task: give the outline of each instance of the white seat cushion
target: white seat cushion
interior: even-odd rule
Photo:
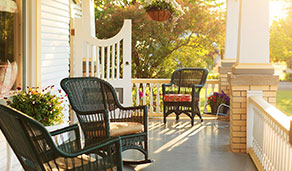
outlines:
[[[114,137],[115,136],[121,136],[131,134],[140,133],[144,131],[144,125],[140,123],[136,122],[110,122],[110,136]]]

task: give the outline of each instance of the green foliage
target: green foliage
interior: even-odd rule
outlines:
[[[207,79],[218,79],[219,78],[219,74],[209,73],[207,77]]]
[[[289,5],[291,6],[287,8],[287,17],[279,20],[278,21],[274,21],[270,29],[270,56],[272,61],[275,62],[283,61],[287,63],[287,67],[292,68],[292,3],[290,0]]]
[[[167,2],[163,0],[155,0],[151,1],[151,2],[147,4],[146,3],[144,7],[147,12],[149,11],[164,10],[168,10],[171,12],[169,13],[174,13],[176,11],[173,5],[172,4]]]
[[[99,39],[106,39],[112,37],[118,33],[122,26],[124,19],[132,19],[132,78],[164,78],[169,77],[174,70],[183,67],[206,67],[210,69],[214,66],[214,60],[217,54],[224,49],[225,19],[225,12],[220,11],[218,8],[221,4],[214,4],[215,0],[204,1],[202,0],[184,0],[181,5],[186,13],[178,18],[172,17],[172,19],[165,22],[152,21],[139,2],[126,4],[121,1],[113,3],[96,3],[96,34]],[[214,43],[217,45],[216,49]]]
[[[285,73],[284,78],[282,81],[287,81],[291,82],[292,80],[292,74],[290,73]]]
[[[7,62],[8,59],[11,62],[15,61],[14,60],[14,49],[15,51],[14,44],[14,27],[15,13],[3,12],[0,11],[0,64],[3,62]]]
[[[57,97],[56,95],[52,95],[50,90],[54,86],[50,86],[45,89],[41,91],[37,91],[39,90],[33,88],[29,88],[26,90],[21,90],[23,91],[18,90],[17,94],[16,94],[11,97],[11,101],[7,101],[7,104],[12,107],[32,117],[41,123],[45,126],[49,126],[61,123],[63,122],[64,115],[62,114],[63,106],[62,108],[63,97]]]
[[[276,107],[284,113],[289,116],[292,116],[292,104],[291,106],[292,100],[292,91],[286,91],[281,90],[277,91],[276,103]]]

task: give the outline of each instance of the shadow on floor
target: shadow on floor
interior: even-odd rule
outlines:
[[[149,146],[150,158],[155,161],[154,163],[135,166],[124,166],[124,170],[129,171],[133,170],[154,171],[194,171],[192,170],[201,171],[224,171],[228,170],[233,171],[233,170],[240,171],[250,171],[257,170],[254,165],[248,154],[244,153],[231,153],[229,146],[229,128],[225,128],[219,129],[214,126],[214,120],[205,120],[202,124],[197,120],[192,128],[189,121],[180,119],[177,123],[174,119],[168,119],[166,125],[163,124],[162,119],[150,119],[149,124]],[[123,154],[123,158],[134,159],[142,159],[143,156],[134,151],[125,151]],[[224,125],[229,124],[226,122],[220,121],[219,125]]]

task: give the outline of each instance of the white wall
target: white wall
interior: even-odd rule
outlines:
[[[62,88],[60,86],[60,81],[64,78],[69,76],[69,69],[70,47],[69,37],[70,35],[70,29],[69,25],[70,19],[70,11],[69,0],[42,0],[41,3],[41,84],[42,88],[46,87],[50,85],[55,85],[53,92],[58,95],[59,95],[57,90]],[[69,120],[68,105],[64,102],[65,108],[63,113],[65,117],[65,121]]]
[[[43,88],[49,85],[54,85],[59,88],[60,84],[60,81],[64,78],[69,76],[69,64],[70,50],[69,37],[70,33],[69,28],[70,17],[69,8],[69,0],[42,0],[41,3],[41,74],[41,84]]]

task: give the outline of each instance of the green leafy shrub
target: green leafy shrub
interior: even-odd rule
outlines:
[[[172,14],[179,15],[183,13],[185,13],[184,12],[181,7],[176,1],[172,0],[145,0],[144,3],[144,7],[147,12],[151,11],[162,10],[167,10]]]
[[[219,74],[217,74],[209,73],[207,77],[207,79],[218,79],[219,78]]]
[[[53,125],[62,123],[63,121],[64,116],[62,112],[63,108],[62,104],[64,100],[64,97],[58,97],[55,95],[51,94],[51,89],[55,86],[50,86],[40,91],[36,88],[28,88],[25,90],[21,90],[20,88],[16,88],[18,89],[17,93],[10,97],[12,101],[8,100],[7,103],[8,105],[30,116],[35,119],[41,123],[45,126],[51,126]],[[61,94],[61,90],[59,90],[60,95]]]
[[[290,81],[291,83],[292,79],[292,73],[287,73],[286,72],[284,81]]]

